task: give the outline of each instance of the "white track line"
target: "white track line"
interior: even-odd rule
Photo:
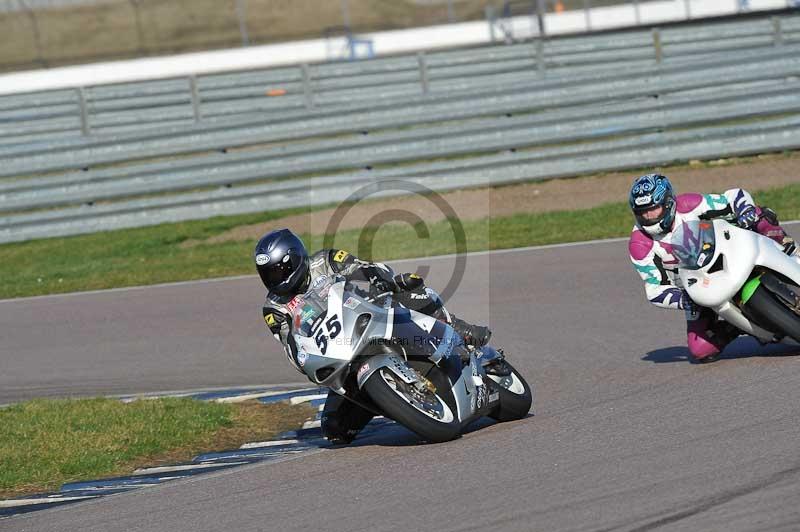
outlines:
[[[282,395],[293,392],[295,390],[285,390],[281,391],[274,391],[259,393],[255,393],[214,399],[215,402],[224,403],[235,403],[267,397]],[[293,401],[292,404],[296,404]]]
[[[327,398],[327,393],[325,394],[310,395],[302,396],[298,396],[290,398],[290,404],[297,405],[303,403]]]
[[[118,399],[124,403],[130,403],[139,400],[169,398],[190,397],[198,394],[220,392],[235,389],[261,389],[282,388],[279,390],[275,390],[267,392],[241,395],[214,399],[214,401],[221,402],[236,402],[238,399],[243,401],[248,399],[266,397],[308,390],[314,390],[318,388],[309,388],[309,382],[293,382],[287,383],[221,387],[203,388],[179,391],[147,392],[133,395],[129,394],[124,394],[108,395],[103,397],[114,399]],[[5,404],[0,404],[0,408],[4,408],[12,406],[18,403],[9,403]]]
[[[144,476],[156,474],[206,469],[220,467],[220,463],[201,463],[199,464],[191,464],[172,466],[167,466],[144,468],[138,469],[133,472],[133,476]],[[231,466],[245,464],[249,462],[230,462],[224,464],[227,466]]]
[[[274,440],[270,441],[258,442],[246,443],[239,448],[242,450],[264,448],[282,445],[292,445],[301,443],[296,439],[287,439],[285,440]]]
[[[179,287],[189,285],[198,285],[229,281],[258,278],[255,274],[235,276],[157,284],[86,291],[73,292],[67,293],[25,297],[12,299],[0,299],[0,304],[21,302],[51,298],[60,298],[87,295],[135,291],[154,288]],[[469,252],[468,257],[475,257],[493,254],[504,254],[584,246],[628,241],[629,236],[616,238],[602,239],[544,245]],[[457,254],[441,255],[391,260],[385,261],[390,264],[425,260],[429,261],[450,259],[456,257]],[[790,225],[800,223],[800,219],[782,222],[782,225]]]
[[[0,508],[8,508],[46,504],[52,504],[67,501],[73,501],[87,499],[97,498],[97,495],[91,495],[89,496],[61,497],[30,499],[0,500]]]

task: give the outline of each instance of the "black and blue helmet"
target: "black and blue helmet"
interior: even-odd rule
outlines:
[[[262,281],[270,293],[282,296],[296,295],[304,288],[309,276],[309,256],[301,239],[288,229],[279,229],[266,234],[258,242],[255,248],[254,255],[255,264]]]
[[[648,174],[635,179],[629,196],[629,202],[638,226],[643,230],[652,235],[664,234],[671,230],[675,220],[676,204],[674,190],[668,178],[659,174]]]

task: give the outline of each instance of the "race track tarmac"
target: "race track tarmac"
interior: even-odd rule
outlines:
[[[352,445],[285,462],[249,466],[0,521],[0,530],[109,532],[328,531],[486,530],[553,531],[743,531],[800,529],[800,361],[799,350],[785,347],[762,348],[748,338],[736,341],[717,364],[688,364],[682,312],[661,311],[646,303],[641,283],[629,263],[624,241],[469,256],[466,276],[448,306],[466,319],[491,323],[495,345],[504,347],[510,359],[535,387],[534,415],[517,422],[485,425],[454,442],[428,446],[397,425]],[[4,352],[0,374],[0,403],[32,395],[95,394],[300,380],[262,329],[257,279],[249,279],[0,303]],[[436,287],[448,282],[453,259],[430,260],[429,285]],[[398,263],[398,269],[413,270],[413,263]]]

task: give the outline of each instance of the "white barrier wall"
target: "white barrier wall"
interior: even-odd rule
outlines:
[[[324,61],[328,59],[331,42],[323,39],[317,39],[278,44],[132,60],[99,63],[13,73],[0,76],[0,94],[6,94],[173,77]],[[646,25],[704,17],[740,13],[743,0],[663,0],[650,2],[641,1],[638,13],[633,4],[589,9],[588,13],[582,10],[546,14],[544,21],[547,34],[552,35],[631,26],[639,24]],[[457,46],[491,43],[491,31],[487,21],[474,22],[443,25],[359,35],[363,39],[372,40],[374,53],[378,55],[418,51]],[[524,16],[508,20],[516,39],[534,36],[539,32],[535,18]],[[749,11],[787,8],[800,0],[746,0]],[[496,37],[502,39],[502,31],[496,31]]]

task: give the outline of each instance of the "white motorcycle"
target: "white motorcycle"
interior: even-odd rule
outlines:
[[[291,311],[291,329],[297,349],[297,362],[311,381],[324,386],[373,413],[393,419],[429,441],[440,442],[457,438],[468,424],[483,416],[505,421],[524,418],[532,405],[532,391],[524,379],[505,359],[502,353],[488,346],[477,349],[464,345],[460,336],[447,323],[392,303],[392,294],[371,294],[340,277],[322,277],[304,294]]]
[[[684,288],[695,303],[711,309],[724,320],[764,343],[778,342],[795,344],[800,343],[800,263],[795,257],[787,255],[778,243],[755,232],[742,229],[722,220],[685,222],[673,234],[673,253],[678,260],[679,275]]]

